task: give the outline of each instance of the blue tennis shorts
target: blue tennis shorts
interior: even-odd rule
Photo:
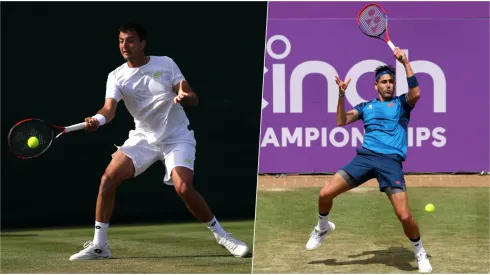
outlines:
[[[406,189],[402,164],[402,159],[396,155],[385,155],[377,153],[361,147],[357,149],[357,154],[355,158],[341,169],[348,174],[351,179],[349,180],[345,179],[351,187],[354,188],[373,178],[377,179],[379,183],[379,188],[381,192],[387,192],[387,190],[405,191]],[[342,176],[342,171],[339,171]]]

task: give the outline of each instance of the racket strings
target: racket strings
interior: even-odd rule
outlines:
[[[47,149],[50,145],[54,136],[53,129],[43,122],[36,120],[29,120],[15,126],[11,129],[9,137],[9,144],[10,148],[14,154],[22,158],[29,158],[34,157],[38,155]],[[37,147],[33,148],[28,146],[28,140],[32,137],[36,137],[39,143]]]
[[[359,25],[362,31],[366,34],[370,36],[379,36],[385,32],[387,24],[387,17],[385,13],[376,6],[370,6],[365,9],[361,14],[359,18]]]

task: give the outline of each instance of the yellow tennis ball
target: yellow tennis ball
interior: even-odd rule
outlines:
[[[38,147],[39,145],[39,139],[37,137],[33,136],[29,138],[27,142],[28,146],[28,147],[33,149]]]
[[[431,213],[435,211],[435,206],[432,204],[427,204],[425,207],[425,211]]]

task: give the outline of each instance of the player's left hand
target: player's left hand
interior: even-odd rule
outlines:
[[[397,60],[404,64],[408,63],[408,60],[404,51],[403,52],[400,48],[396,47],[394,51],[394,55]]]
[[[182,88],[182,84],[183,80],[181,80],[180,83],[180,85],[178,93],[176,97],[175,96],[173,100],[174,104],[175,104],[179,103],[181,100],[185,98],[188,94],[184,92]]]

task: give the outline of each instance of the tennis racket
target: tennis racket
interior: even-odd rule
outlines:
[[[65,127],[46,123],[42,120],[34,118],[28,118],[16,123],[9,132],[8,139],[9,147],[12,153],[17,157],[21,159],[28,159],[35,158],[46,152],[50,147],[55,139],[66,133],[84,129],[86,124],[85,122]],[[34,137],[33,146],[29,147],[28,143],[29,139]]]
[[[366,6],[359,12],[357,20],[360,30],[366,35],[370,37],[377,38],[385,41],[392,50],[393,51],[395,50],[395,46],[389,37],[388,28],[388,17],[386,12],[380,5],[376,4],[370,4]],[[384,33],[384,37],[380,37],[383,35]]]

